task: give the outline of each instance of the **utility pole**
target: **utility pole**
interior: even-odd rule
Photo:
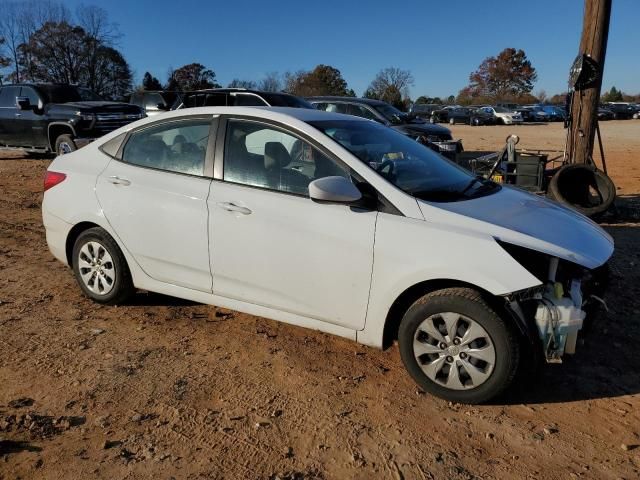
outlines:
[[[597,64],[598,74],[597,82],[590,88],[576,91],[574,95],[571,110],[572,121],[569,126],[570,130],[568,137],[567,151],[568,161],[576,163],[588,163],[592,157],[593,148],[597,122],[597,117],[608,36],[612,0],[585,0],[583,28],[580,46],[580,54],[585,54],[591,57]]]

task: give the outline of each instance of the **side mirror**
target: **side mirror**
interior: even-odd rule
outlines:
[[[158,110],[162,110],[165,111],[169,110],[169,107],[164,103],[158,103],[156,106]]]
[[[321,203],[350,204],[358,201],[362,198],[362,194],[354,184],[346,178],[339,176],[330,176],[317,179],[313,181],[309,184],[309,197],[314,201]]]
[[[28,97],[16,97],[16,105],[19,110],[30,110],[31,106],[30,101]]]

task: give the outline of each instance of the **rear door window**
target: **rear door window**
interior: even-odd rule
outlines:
[[[231,96],[232,101],[230,105],[241,106],[269,106],[266,102],[256,95],[250,94],[236,94]]]
[[[123,161],[134,165],[180,173],[202,176],[204,172],[205,157],[211,123],[209,119],[193,119],[164,123],[132,133],[124,148],[122,156]]]

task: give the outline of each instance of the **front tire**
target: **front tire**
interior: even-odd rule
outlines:
[[[432,394],[449,401],[471,404],[486,402],[503,392],[512,382],[518,370],[520,355],[520,343],[512,328],[485,302],[477,291],[466,288],[449,288],[430,293],[417,300],[408,310],[401,321],[398,337],[401,357],[406,369],[420,387]]]
[[[127,301],[135,292],[130,272],[123,254],[116,242],[105,230],[99,227],[95,227],[82,232],[75,241],[72,256],[72,265],[77,282],[85,295],[98,303],[111,304],[121,304]]]
[[[77,150],[77,147],[71,135],[64,134],[57,137],[55,144],[55,150],[57,155],[63,155]]]

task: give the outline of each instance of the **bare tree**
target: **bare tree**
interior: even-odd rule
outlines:
[[[278,92],[282,90],[282,83],[280,74],[276,72],[270,72],[258,83],[258,88],[263,91],[272,92]]]
[[[19,24],[21,5],[16,2],[3,2],[2,7],[3,12],[0,16],[0,35],[4,40],[5,47],[3,50],[7,52],[7,56],[10,60],[14,67],[14,71],[12,75],[14,81],[17,82],[21,81],[21,73],[18,59],[19,53],[18,48],[21,43],[20,29]]]
[[[256,89],[257,85],[255,81],[249,80],[243,80],[236,78],[235,78],[228,84],[228,88],[237,88],[252,89]]]
[[[409,87],[414,84],[414,78],[410,71],[401,69],[396,67],[388,67],[379,71],[367,90],[370,94],[376,98],[391,97],[396,97],[399,94],[406,99],[409,95]]]
[[[546,92],[544,89],[540,89],[535,95],[539,102],[541,103],[545,103],[548,99],[548,97]]]

